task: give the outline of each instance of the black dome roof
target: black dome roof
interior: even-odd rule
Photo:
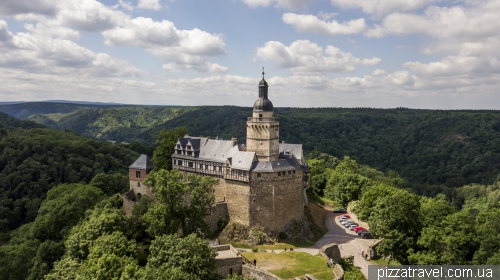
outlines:
[[[261,97],[254,103],[253,110],[254,111],[273,112],[273,106],[272,102],[268,99],[263,97]]]
[[[267,80],[266,82],[264,78],[260,81],[259,86],[268,86]]]

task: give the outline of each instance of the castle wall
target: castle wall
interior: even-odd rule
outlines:
[[[150,187],[142,183],[142,181],[134,180],[130,180],[130,190],[132,190],[136,196],[139,194],[142,196],[147,195],[145,196],[154,197],[153,190],[152,192],[152,187]]]
[[[205,222],[207,222],[210,227],[210,232],[216,232],[219,228],[218,229],[219,221],[223,218],[225,218],[229,220],[229,217],[227,205],[225,202],[217,202],[216,204],[210,207],[210,211],[208,215],[205,218]]]
[[[249,210],[249,206],[250,184],[246,182],[243,182],[231,180],[220,180],[225,182],[225,196],[228,208],[228,212],[231,220],[240,223],[244,225],[249,225],[250,215]]]
[[[304,206],[302,176],[302,170],[296,170],[294,174],[288,174],[288,172],[284,175],[278,176],[276,172],[272,173],[260,173],[262,177],[257,177],[257,173],[252,173],[252,177],[249,211],[251,213],[250,224],[251,227],[262,227],[266,232],[269,231],[279,232],[284,230],[287,225],[293,220],[300,220],[304,214]]]
[[[130,168],[129,171],[129,179],[141,182],[145,179],[147,175],[147,171],[146,170],[136,169]],[[138,175],[140,176],[137,176]]]

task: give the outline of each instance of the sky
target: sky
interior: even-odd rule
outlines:
[[[103,0],[0,0],[0,101],[25,101],[64,100],[156,105],[221,105],[252,106],[258,96],[258,84],[265,66],[265,78],[269,85],[269,98],[276,107],[349,107],[445,109],[500,109],[500,0]]]

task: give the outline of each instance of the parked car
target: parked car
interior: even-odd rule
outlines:
[[[362,235],[363,239],[373,239],[372,235],[368,232],[366,232],[366,233]]]
[[[364,229],[365,230],[360,230],[357,232],[360,237],[363,233],[370,233],[368,231]]]
[[[352,220],[348,219],[347,220],[343,220],[339,222],[343,225],[344,225],[349,222],[352,222]]]
[[[354,228],[354,230],[357,234],[358,232],[358,231],[362,230],[366,230],[366,229],[360,226],[358,226]]]
[[[348,228],[353,225],[356,226],[358,226],[358,224],[354,222],[350,223],[346,223],[344,226],[347,228]]]
[[[337,209],[333,210],[333,213],[346,213],[348,212],[344,209]]]
[[[339,217],[339,221],[348,220],[351,218],[349,217]]]
[[[352,231],[354,231],[354,229],[359,225],[350,225],[348,228]]]

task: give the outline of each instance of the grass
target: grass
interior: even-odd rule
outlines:
[[[366,279],[361,271],[349,261],[345,261],[342,266],[344,270],[344,279],[347,280],[364,280]]]
[[[242,254],[250,260],[257,259],[257,266],[266,270],[284,279],[293,279],[296,277],[302,278],[307,273],[313,275],[319,280],[332,280],[332,270],[327,265],[327,261],[319,255],[313,256],[307,253],[301,252],[288,252],[275,253],[269,252],[260,252],[256,253],[252,252],[243,252]]]

